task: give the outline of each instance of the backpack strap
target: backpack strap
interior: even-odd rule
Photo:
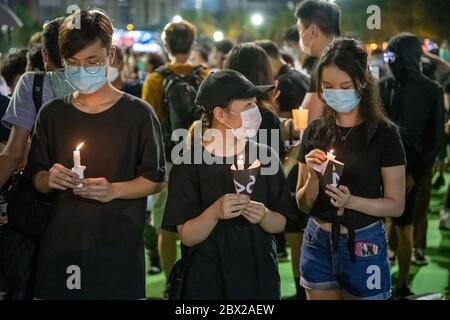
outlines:
[[[35,107],[36,111],[36,115],[38,113],[42,105],[43,85],[44,78],[45,76],[45,72],[41,71],[37,72],[35,72],[35,74],[33,82],[32,97]]]

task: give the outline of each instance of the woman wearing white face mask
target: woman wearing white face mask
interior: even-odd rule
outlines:
[[[255,103],[256,97],[270,90],[274,86],[255,86],[241,74],[232,70],[224,70],[213,73],[204,80],[199,89],[196,100],[203,113],[202,121],[204,131],[199,139],[192,139],[193,146],[189,152],[191,159],[195,162],[195,150],[201,150],[204,156],[212,157],[216,162],[207,165],[205,157],[198,163],[191,164],[183,163],[174,165],[170,174],[168,197],[162,225],[167,230],[178,231],[182,244],[182,258],[189,262],[184,271],[183,289],[178,299],[213,299],[217,300],[242,299],[280,299],[280,285],[273,234],[283,230],[287,217],[292,218],[296,215],[295,204],[290,194],[278,157],[266,147],[248,139],[255,135],[262,118]],[[250,154],[252,150],[258,150],[263,154],[268,152],[277,167],[275,174],[268,175],[261,172],[253,186],[253,193],[249,196],[236,193],[231,172],[231,166],[242,155],[244,159],[242,166],[248,167],[258,155]],[[274,164],[262,162],[261,170]],[[208,129],[215,129],[216,134],[208,136]],[[174,270],[178,269],[181,265],[175,265]]]
[[[146,203],[145,197],[160,190],[165,176],[165,162],[159,123],[152,108],[146,103],[113,87],[106,77],[115,52],[111,46],[113,31],[112,23],[105,14],[97,10],[78,12],[81,28],[73,28],[74,15],[67,17],[60,29],[59,47],[64,61],[66,78],[76,91],[72,94],[50,101],[42,107],[37,120],[29,157],[27,172],[32,175],[35,188],[42,193],[51,193],[54,199],[48,224],[41,243],[37,275],[35,297],[41,299],[145,299],[145,274],[143,234]],[[86,165],[83,179],[71,170],[74,166]],[[82,143],[83,147],[77,154],[73,150]],[[70,276],[77,277],[76,281],[69,280]]]
[[[297,200],[299,207],[311,215],[304,234],[300,267],[302,272],[301,284],[306,288],[309,299],[387,299],[390,295],[391,287],[385,228],[382,217],[399,216],[403,213],[405,197],[405,155],[397,127],[383,114],[373,79],[368,67],[367,54],[360,43],[351,39],[339,39],[333,41],[325,50],[317,64],[318,92],[326,107],[324,117],[311,123],[304,135],[301,146]],[[345,164],[337,186],[320,184],[316,168],[327,160],[326,152],[333,149],[337,160]]]

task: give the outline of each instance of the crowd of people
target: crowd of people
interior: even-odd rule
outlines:
[[[285,32],[282,45],[266,39],[245,43],[222,40],[210,47],[197,44],[196,27],[187,21],[167,23],[163,33],[164,54],[138,53],[112,45],[113,24],[105,12],[95,9],[80,11],[80,29],[72,28],[73,15],[52,20],[30,40],[29,48],[17,50],[1,58],[0,135],[0,294],[5,299],[146,299],[146,275],[163,273],[168,282],[163,295],[169,299],[282,299],[278,263],[290,258],[297,299],[402,299],[414,295],[409,285],[410,264],[427,265],[427,216],[432,187],[442,188],[447,164],[447,144],[450,133],[450,58],[448,42],[444,41],[439,51],[430,52],[417,35],[405,32],[392,36],[385,50],[368,52],[361,41],[343,36],[340,6],[323,0],[304,0],[296,9],[297,24]],[[239,189],[236,174],[252,170],[256,163],[258,171],[250,184]],[[450,230],[450,185],[439,226]],[[299,128],[294,112],[307,109],[307,126]],[[398,283],[391,284],[390,264],[399,263]]]

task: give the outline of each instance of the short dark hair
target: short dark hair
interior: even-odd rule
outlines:
[[[293,68],[295,67],[295,62],[293,57],[289,54],[285,52],[281,51],[280,53],[281,57],[285,62]]]
[[[234,45],[234,44],[231,40],[225,39],[214,43],[214,47],[217,48],[215,49],[224,55],[226,55],[230,52]]]
[[[199,54],[202,60],[206,61],[207,63],[209,56],[209,50],[206,48],[202,46],[199,46],[195,48],[195,52],[196,50]]]
[[[25,73],[27,65],[27,50],[23,49],[15,53],[8,54],[3,60],[0,67],[0,73],[5,80],[8,86],[12,87],[14,79],[19,75]]]
[[[152,65],[152,66],[154,70],[164,65],[165,64],[165,60],[163,56],[157,53],[149,53],[147,56],[147,63]]]
[[[47,53],[52,63],[58,68],[62,68],[62,65],[60,51],[58,43],[59,35],[59,31],[64,19],[62,16],[53,20],[46,24],[42,32],[42,42],[43,48]]]
[[[192,24],[187,21],[183,20],[177,23],[173,22],[170,23],[165,26],[163,36],[164,43],[171,54],[186,54],[190,52],[196,37],[196,27]]]
[[[329,35],[340,36],[341,32],[340,27],[341,13],[340,9],[338,5],[324,0],[306,0],[299,3],[297,7],[295,15],[299,19],[307,29],[312,23],[315,23],[323,33]]]
[[[258,45],[265,51],[270,58],[274,59],[278,59],[281,57],[279,49],[277,45],[273,41],[269,40],[260,40],[255,42]]]
[[[37,70],[41,71],[45,71],[45,68],[42,53],[42,44],[36,44],[34,45],[33,45],[28,53],[28,61],[31,68],[31,70],[35,71]]]
[[[112,46],[113,26],[109,17],[102,11],[98,9],[93,9],[91,10],[82,10],[81,12],[72,14],[65,19],[60,29],[59,38],[59,45],[62,58],[67,58],[71,57],[80,51],[99,40],[100,40],[103,47],[109,50]],[[75,28],[75,19],[79,19],[80,23],[80,28]]]
[[[299,34],[297,26],[291,26],[286,32],[283,37],[283,40],[287,42],[292,42],[299,43]]]

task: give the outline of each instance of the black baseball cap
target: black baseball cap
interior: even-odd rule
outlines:
[[[276,85],[268,85],[256,86],[243,75],[235,70],[222,70],[211,73],[201,84],[194,103],[204,111],[209,111],[218,106],[221,107],[226,107],[230,101],[240,99],[247,99],[261,96],[267,92],[274,89]]]

